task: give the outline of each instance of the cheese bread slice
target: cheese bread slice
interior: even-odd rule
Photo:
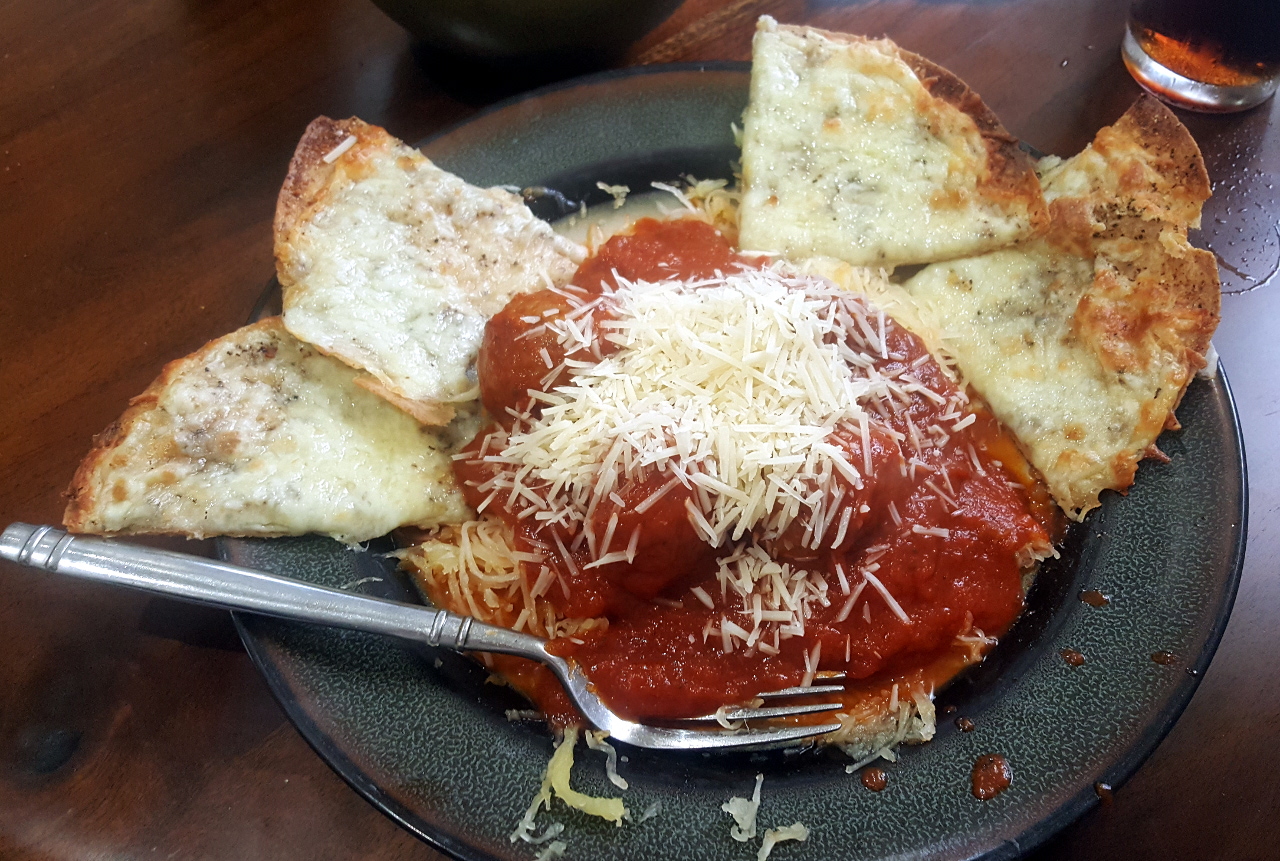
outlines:
[[[478,397],[472,369],[486,320],[502,308],[513,295],[568,282],[586,251],[539,221],[515,195],[501,189],[480,189],[445,171],[380,128],[352,119],[337,121],[322,117],[311,123],[298,146],[279,197],[274,228],[278,278],[283,288],[285,326],[297,337],[365,372],[357,382],[388,399],[426,424],[443,425],[453,417],[453,404]]]
[[[744,191],[740,211],[740,239],[743,249],[777,252],[793,259],[822,255],[861,265],[892,267],[975,255],[1032,236],[1046,227],[1047,214],[1032,162],[975,93],[950,72],[886,40],[874,40],[804,27],[782,26],[767,16],[761,18],[754,42],[750,100],[745,118],[742,157]]]
[[[209,343],[196,353],[167,365],[158,379],[99,438],[75,474],[63,523],[73,532],[101,534],[159,533],[203,537],[215,535],[273,536],[323,533],[349,544],[370,539],[403,525],[431,526],[464,519],[470,514],[452,477],[451,460],[437,436],[409,416],[353,382],[357,372],[291,337],[278,318],[270,318]]]
[[[1198,224],[1201,203],[1209,196],[1208,182],[1196,143],[1168,109],[1146,95],[1112,126],[1101,131],[1087,149],[1068,161],[1050,160],[1043,179],[1053,221],[1046,236],[1018,247],[926,267],[904,285],[943,336],[961,371],[1017,437],[1063,510],[1076,519],[1098,505],[1102,489],[1124,490],[1132,483],[1139,459],[1158,452],[1153,443],[1164,428],[1177,426],[1172,412],[1195,371],[1201,367],[1219,315],[1220,293],[1214,256],[1187,243],[1187,227]]]

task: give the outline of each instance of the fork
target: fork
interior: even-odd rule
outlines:
[[[384,635],[436,647],[510,654],[538,661],[550,667],[588,723],[619,741],[641,748],[690,751],[783,746],[839,729],[840,724],[731,729],[688,728],[718,720],[741,722],[836,710],[843,704],[835,702],[723,709],[719,714],[689,719],[686,726],[657,726],[630,721],[614,713],[597,695],[579,666],[549,652],[546,640],[426,606],[391,601],[325,587],[196,556],[160,550],[93,537],[74,536],[54,527],[13,523],[0,536],[0,557],[23,565],[115,585],[120,585],[229,609]],[[829,684],[760,693],[762,699],[833,693],[844,688]]]

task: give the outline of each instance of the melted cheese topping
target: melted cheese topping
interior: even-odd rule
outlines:
[[[487,318],[501,309],[514,294],[568,281],[585,251],[534,217],[516,196],[500,189],[480,189],[436,167],[415,150],[396,141],[384,148],[351,148],[336,157],[337,168],[325,201],[291,237],[291,255],[281,274],[285,287],[285,322],[291,333],[373,376],[391,393],[413,401],[460,401],[476,397],[475,381],[469,376]]]
[[[401,525],[429,526],[466,517],[466,508],[451,476],[450,461],[439,440],[390,404],[354,385],[352,369],[295,340],[274,320],[234,332],[169,368],[150,408],[126,419],[125,435],[101,458],[91,480],[98,504],[88,532],[179,532],[191,535],[280,535],[319,532],[352,543],[380,536]]]
[[[1187,225],[1198,223],[1201,202],[1208,196],[1208,183],[1196,144],[1172,114],[1153,100],[1143,98],[1078,155],[1064,162],[1052,158],[1042,163],[1045,197],[1050,201],[1051,223],[1044,239],[979,257],[928,266],[905,284],[908,291],[927,308],[925,314],[943,333],[961,369],[990,405],[994,414],[1013,430],[1060,506],[1077,519],[1098,504],[1102,489],[1125,490],[1133,481],[1138,461],[1151,452],[1193,372],[1200,367],[1218,318],[1220,298],[1214,255],[1188,244]]]
[[[1011,210],[984,198],[979,184],[988,174],[986,144],[972,118],[932,96],[890,42],[855,39],[836,41],[813,29],[780,26],[765,16],[755,37],[750,101],[745,120],[742,159],[745,190],[740,211],[741,248],[779,252],[793,259],[823,254],[861,265],[897,265],[946,259],[1010,244],[1030,231],[1025,208]]]
[[[1069,513],[1078,517],[1097,504],[1099,490],[1115,485],[1118,470],[1132,472],[1132,463],[1158,433],[1180,390],[1162,365],[1123,374],[1104,367],[1092,345],[1076,329],[1075,314],[1082,297],[1094,288],[1095,262],[1036,243],[1026,247],[927,267],[905,285],[942,332],[970,382],[981,392],[995,415],[1016,434],[1033,464],[1043,473],[1053,495]]]

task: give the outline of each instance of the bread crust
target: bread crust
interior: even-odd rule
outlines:
[[[145,392],[132,399],[122,416],[97,437],[68,488],[64,524],[73,532],[96,534],[168,534],[199,538],[211,535],[272,537],[317,532],[350,543],[376,537],[402,525],[432,526],[468,514],[442,441],[398,410],[354,386],[356,372],[294,338],[274,316],[207,343],[195,353],[167,364]]]
[[[1213,194],[1201,151],[1189,131],[1168,107],[1151,95],[1143,94],[1115,123],[1100,130],[1092,145],[1094,149],[1108,155],[1114,152],[1135,154],[1135,148],[1141,150],[1141,160],[1146,163],[1147,172],[1129,171],[1122,177],[1124,191],[1140,201],[1153,214],[1160,213],[1163,218],[1184,228],[1199,228],[1202,204]],[[1156,181],[1155,186],[1146,182],[1153,174]]]
[[[143,412],[146,408],[139,406],[141,401],[150,395],[150,389],[131,400],[124,414],[100,433],[94,436],[90,450],[81,461],[64,495],[68,501],[63,516],[63,526],[73,533],[92,534],[101,534],[102,530],[96,527],[94,513],[98,507],[100,494],[92,479],[107,457],[125,437],[138,413]],[[150,396],[152,401],[147,408],[154,406],[154,396]]]
[[[63,518],[63,526],[72,532],[86,534],[130,534],[112,532],[103,526],[99,513],[106,500],[107,487],[100,479],[110,465],[111,459],[139,422],[144,421],[158,406],[162,392],[174,383],[191,363],[202,361],[218,349],[226,336],[211,340],[191,355],[168,362],[154,381],[140,394],[131,398],[124,413],[100,433],[94,436],[90,450],[80,463],[65,494],[68,501]],[[241,332],[284,333],[281,317],[269,317],[244,328]],[[183,530],[146,531],[150,534],[187,535]],[[242,537],[247,534],[263,535],[258,533],[238,533],[233,537]]]
[[[954,73],[885,39],[875,39],[806,27],[779,25],[766,16],[757,27],[751,101],[747,112],[743,154],[744,186],[741,234],[748,247],[801,256],[833,256],[858,265],[897,266],[963,258],[1041,235],[1050,220],[1033,161],[978,95]],[[812,148],[796,146],[797,128],[813,139]],[[883,181],[897,169],[903,184]]]
[[[1086,194],[1055,196],[1050,205],[1052,220],[1046,240],[1053,245],[1095,260],[1095,282],[1079,302],[1071,322],[1073,332],[1092,349],[1103,368],[1115,374],[1137,373],[1158,376],[1175,391],[1171,398],[1160,397],[1144,405],[1131,445],[1111,461],[1112,481],[1105,487],[1123,492],[1134,482],[1138,463],[1146,457],[1163,457],[1154,442],[1163,429],[1179,427],[1175,411],[1196,371],[1201,369],[1220,318],[1221,293],[1216,258],[1211,252],[1189,245],[1187,228],[1199,226],[1201,207],[1212,193],[1201,153],[1190,133],[1164,104],[1144,94],[1113,124],[1100,130],[1087,149],[1071,161],[1090,186]],[[1097,504],[1100,487],[1069,503],[1079,505],[1083,513]],[[1053,195],[1056,179],[1048,177],[1045,192]]]
[[[1199,146],[1171,110],[1150,95],[1143,95],[1113,124],[1100,130],[1089,148],[1045,177],[1053,220],[1046,240],[1056,247],[1088,258],[1101,259],[1114,269],[1114,277],[1101,270],[1095,286],[1077,311],[1077,324],[1109,370],[1122,373],[1151,359],[1134,353],[1134,347],[1150,333],[1163,348],[1179,353],[1189,383],[1191,372],[1201,367],[1220,316],[1221,295],[1216,259],[1211,252],[1191,246],[1187,239],[1188,228],[1199,226],[1202,204],[1212,193]],[[1088,181],[1086,193],[1058,192],[1081,184],[1080,177]],[[1069,168],[1076,173],[1076,182],[1064,182],[1063,170]]]
[[[296,253],[295,234],[299,228],[327,206],[340,170],[345,181],[356,181],[366,173],[369,155],[390,150],[399,141],[380,127],[369,124],[355,117],[339,120],[320,115],[308,125],[292,156],[286,177],[278,196],[273,225],[274,249],[277,273],[287,305],[305,289],[294,275],[304,264]],[[357,384],[391,402],[426,426],[439,427],[449,424],[457,412],[450,403],[432,399],[413,399],[396,392],[370,374],[356,379]],[[326,161],[326,157],[342,146],[350,137],[355,139],[343,153],[348,157]],[[320,345],[311,345],[322,353],[344,361],[345,357]]]
[[[981,136],[987,152],[986,175],[980,178],[979,186],[989,198],[1009,205],[1019,203],[1025,206],[1031,223],[1032,235],[1039,235],[1049,226],[1049,215],[1033,160],[1019,145],[1017,138],[1010,134],[978,94],[956,75],[928,59],[894,45],[897,54],[912,70],[925,88],[934,98],[953,107],[973,120]]]
[[[360,174],[361,154],[390,148],[397,141],[385,130],[352,117],[341,121],[321,115],[308,125],[297,146],[290,162],[285,180],[278,195],[273,224],[274,249],[279,280],[286,290],[294,286],[293,272],[298,262],[293,253],[292,234],[313,214],[324,207],[333,186],[335,174],[340,170],[354,178]],[[325,158],[349,138],[354,136],[355,142],[348,151],[355,157],[327,162]]]
[[[398,141],[386,130],[354,116],[337,120],[318,115],[307,127],[294,150],[284,182],[276,199],[273,226],[276,276],[279,280],[286,307],[304,289],[295,276],[304,264],[296,252],[297,243],[294,239],[298,229],[325,207],[333,196],[336,175],[342,169],[344,179],[360,179],[370,155],[396,146]],[[451,404],[439,400],[407,398],[391,389],[375,376],[365,375],[356,378],[357,384],[400,408],[425,426],[442,427],[452,421],[456,412]],[[356,139],[343,154],[351,157],[326,161],[326,157],[349,139]],[[320,352],[344,362],[348,359],[317,344],[311,344]]]
[[[505,305],[511,295],[569,281],[586,251],[534,217],[519,197],[503,189],[481,189],[433,165],[425,156],[380,128],[354,118],[339,121],[320,116],[308,126],[295,151],[278,198],[273,230],[278,277],[282,287],[285,324],[291,333],[322,352],[368,374],[358,383],[428,426],[446,426],[456,414],[455,404],[476,398],[470,369],[485,320]]]
[[[391,403],[410,415],[426,427],[444,427],[456,416],[456,410],[452,405],[445,402],[421,399],[417,400],[407,398],[392,390],[372,375],[362,375],[354,379],[355,384]]]
[[[1076,520],[1098,505],[1102,489],[1124,492],[1132,483],[1140,460],[1157,452],[1154,441],[1165,428],[1178,426],[1174,410],[1204,359],[1219,320],[1221,298],[1214,254],[1190,245],[1186,231],[1197,223],[1210,187],[1200,153],[1189,133],[1169,110],[1151,97],[1143,97],[1081,152],[1067,161],[1046,160],[1042,184],[1052,220],[1043,238],[1003,251],[993,270],[996,285],[1006,257],[1018,254],[1048,280],[1041,294],[1016,283],[975,311],[963,295],[951,294],[948,302],[971,316],[955,319],[966,345],[959,363],[1007,425],[1028,437],[1022,441],[1029,458],[1044,475],[1059,505]],[[1026,388],[1002,387],[1000,375],[1017,356],[1024,363],[1038,363],[1037,353],[1010,341],[996,357],[986,349],[998,332],[1017,332],[1026,313],[1037,338],[1060,352],[1056,365],[1037,366],[1039,377],[1051,382],[1058,373],[1063,392],[1048,383],[1029,401]],[[1081,398],[1089,385],[1097,385],[1094,415],[1116,414],[1105,427],[1062,416],[1064,391]],[[946,301],[932,276],[919,279],[920,291],[938,304]]]

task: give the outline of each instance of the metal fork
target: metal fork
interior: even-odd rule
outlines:
[[[333,589],[199,557],[84,536],[74,536],[54,527],[13,523],[0,536],[0,557],[23,565],[100,582],[131,587],[219,607],[373,633],[450,649],[512,654],[542,662],[553,671],[588,722],[615,739],[637,747],[667,750],[701,750],[777,746],[814,737],[839,728],[839,723],[805,726],[776,726],[730,730],[655,726],[628,721],[611,711],[592,690],[592,685],[576,664],[548,652],[546,640],[428,607],[391,601]],[[840,709],[840,702],[755,708],[737,708],[691,720],[695,723],[714,720],[747,721]],[[762,693],[763,698],[830,693],[843,689],[837,684]]]

